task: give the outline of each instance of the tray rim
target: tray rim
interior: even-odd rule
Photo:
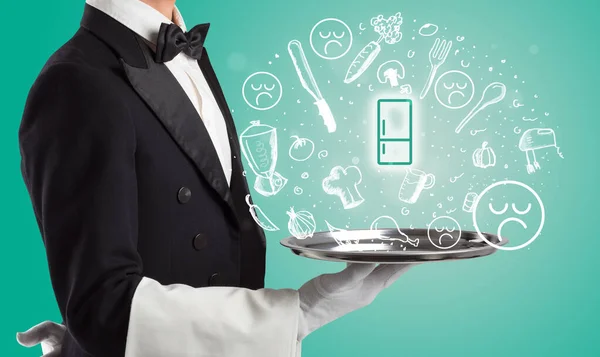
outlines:
[[[364,257],[365,255],[378,256],[417,257],[427,255],[457,255],[472,252],[492,250],[492,253],[498,249],[481,238],[479,232],[475,231],[461,231],[461,239],[463,239],[462,234],[467,233],[477,237],[470,240],[481,239],[484,245],[480,247],[455,250],[438,248],[437,250],[414,252],[416,251],[369,251],[365,252],[357,251],[348,251],[338,252],[341,254],[359,257]],[[293,236],[287,237],[280,240],[281,245],[293,251],[295,254],[300,255],[296,251],[302,252],[303,251],[319,252],[329,254],[332,252],[331,250],[302,246],[290,243],[292,240],[305,241],[315,237],[315,235],[324,236],[337,232],[322,231],[314,233],[311,238],[299,239]],[[486,239],[495,238],[491,240],[496,246],[503,246],[510,241],[506,239],[500,240],[498,236],[488,233],[481,233],[485,235]],[[348,229],[344,231],[361,232],[366,232],[379,231],[390,232],[398,231],[394,228],[372,230],[366,229]],[[427,232],[427,229],[421,228],[400,228],[401,231],[414,231]],[[376,237],[374,238],[363,238],[366,239],[381,239]],[[458,258],[462,260],[467,258]]]

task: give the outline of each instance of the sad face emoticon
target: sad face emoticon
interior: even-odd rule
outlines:
[[[278,78],[274,75],[268,72],[256,72],[248,77],[243,84],[242,89],[242,94],[245,101],[249,106],[256,110],[267,110],[272,108],[278,104],[282,96],[282,86]]]
[[[337,59],[343,57],[350,50],[352,43],[352,33],[349,27],[341,20],[334,18],[327,18],[318,22],[312,29],[309,37],[310,39],[310,44],[314,52],[320,57],[324,59],[331,60]]]
[[[441,75],[436,82],[434,90],[438,102],[445,107],[451,109],[459,109],[465,107],[473,98],[475,90],[473,81],[468,75],[461,71],[455,70],[450,70]]]
[[[528,186],[520,182],[507,180],[495,183],[484,189],[474,202],[473,209],[473,223],[480,237],[490,245],[498,249],[507,250],[517,250],[525,247],[530,244],[540,235],[545,219],[545,211],[544,206],[538,194]],[[497,234],[501,241],[507,240],[518,243],[513,246],[499,246],[487,240],[483,233]]]
[[[440,249],[449,249],[455,246],[459,241],[462,233],[460,225],[454,218],[447,216],[441,216],[434,219],[429,225],[427,232],[430,243]]]

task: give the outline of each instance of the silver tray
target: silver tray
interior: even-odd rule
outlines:
[[[403,229],[399,231],[395,229],[363,230],[351,230],[315,233],[312,237],[305,239],[298,239],[294,237],[284,238],[280,243],[298,255],[314,259],[343,262],[397,264],[468,259],[490,255],[497,250],[480,238],[477,232],[469,231],[462,231],[458,240],[458,232],[449,233],[452,237],[442,237],[441,244],[439,238],[448,232],[439,233],[435,230],[430,230],[431,241],[428,235],[428,229]],[[497,245],[502,246],[509,242],[505,239],[501,240],[495,235],[483,233],[487,240]],[[406,242],[408,237],[411,242]]]

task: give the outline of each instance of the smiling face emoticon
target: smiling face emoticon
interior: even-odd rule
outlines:
[[[480,237],[493,247],[504,250],[517,250],[525,247],[530,244],[540,235],[545,219],[545,210],[542,202],[538,194],[528,186],[520,182],[514,181],[501,181],[488,186],[476,199],[473,206],[473,223]],[[512,246],[500,246],[489,241],[485,236],[486,232],[497,235],[501,241],[509,239],[519,245]]]
[[[435,95],[439,103],[445,107],[451,109],[460,109],[467,105],[473,98],[475,89],[473,81],[468,75],[461,71],[455,70],[450,70],[439,77],[435,84]]]
[[[341,20],[334,18],[327,18],[318,22],[312,29],[309,37],[310,39],[310,44],[314,52],[321,58],[331,60],[337,59],[343,57],[350,50],[352,43],[352,33],[349,27]]]
[[[278,78],[274,75],[268,72],[256,72],[248,77],[243,84],[242,89],[242,94],[245,101],[251,108],[258,110],[267,110],[272,108],[278,104],[282,96],[282,86]]]
[[[459,241],[462,233],[460,225],[454,218],[447,216],[441,216],[434,219],[429,225],[427,232],[428,237],[431,244],[440,249],[449,249],[455,246]]]

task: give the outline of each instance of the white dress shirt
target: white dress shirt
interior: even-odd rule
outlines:
[[[300,312],[298,291],[290,289],[264,289],[253,290],[236,287],[209,287],[195,288],[182,284],[163,285],[154,279],[144,276],[136,288],[131,304],[125,351],[125,357],[163,357],[167,356],[192,357],[301,357],[301,343],[297,341]],[[196,61],[182,53],[166,64],[204,120],[197,125],[205,125],[217,152],[228,182],[231,176],[231,155],[225,121],[213,95]],[[161,23],[172,22],[153,8],[139,0],[87,0],[88,4],[105,13],[129,28],[151,44],[155,44]],[[185,32],[185,26],[177,9],[175,9],[173,19]]]
[[[198,122],[198,125],[205,125],[218,156],[228,184],[231,180],[232,165],[231,160],[231,152],[225,120],[214,96],[196,60],[181,52],[173,59],[165,63],[183,89],[198,112],[204,124]],[[139,0],[87,0],[88,4],[107,14],[133,31],[146,40],[152,49],[155,50],[158,33],[161,23],[176,23],[185,33],[187,29],[180,13],[175,6],[172,21],[155,9]]]

